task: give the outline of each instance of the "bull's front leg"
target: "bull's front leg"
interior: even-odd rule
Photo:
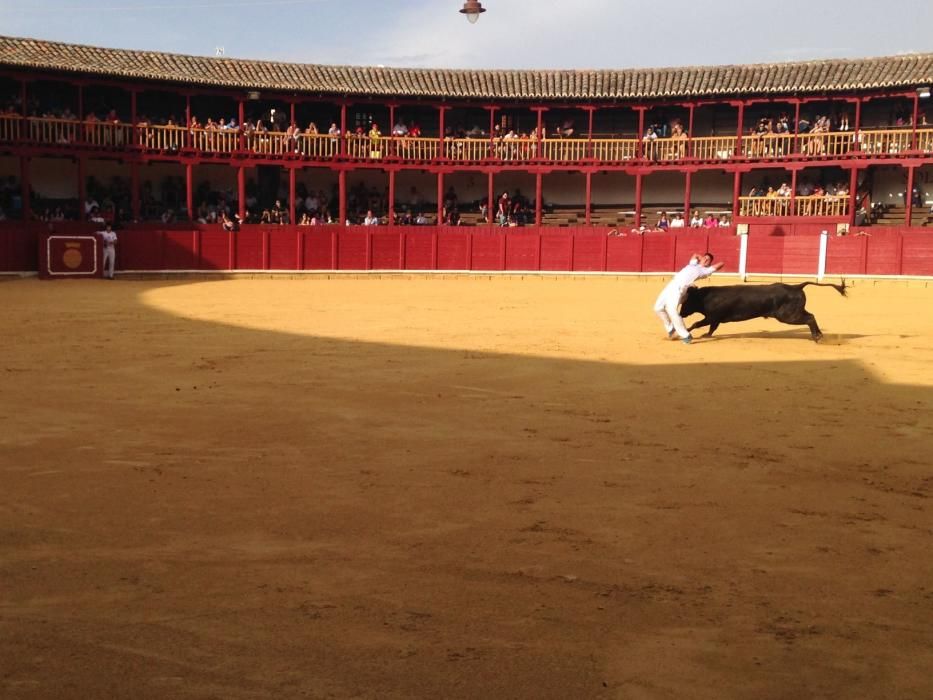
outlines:
[[[691,332],[695,329],[707,326],[711,324],[710,318],[705,317],[702,319],[692,324],[687,330]]]

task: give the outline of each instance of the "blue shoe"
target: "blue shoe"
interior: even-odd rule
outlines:
[[[692,336],[688,335],[687,337],[681,339],[681,341],[685,344],[691,344],[693,339],[692,340]]]
[[[667,332],[667,338],[670,340],[674,339],[675,335],[675,331],[673,329]]]

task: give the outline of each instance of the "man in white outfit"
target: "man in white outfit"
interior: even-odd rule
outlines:
[[[697,280],[707,278],[722,267],[723,263],[712,264],[714,256],[709,252],[703,255],[695,254],[691,257],[689,264],[679,271],[663,290],[655,303],[654,310],[663,322],[669,339],[676,333],[684,343],[690,343],[693,339],[687,330],[679,313],[679,306],[688,287],[693,286]]]
[[[103,277],[109,279],[114,279],[115,257],[115,245],[117,241],[117,235],[112,229],[111,225],[107,224],[105,230],[98,232],[103,244]]]

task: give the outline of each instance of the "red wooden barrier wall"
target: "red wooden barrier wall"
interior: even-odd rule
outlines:
[[[224,232],[215,226],[182,226],[169,229],[149,225],[119,231],[118,270],[373,270],[590,271],[669,273],[682,266],[693,252],[712,251],[729,272],[738,272],[742,237],[734,235],[734,230],[684,230],[676,233],[612,236],[595,227],[541,228],[357,227],[247,226],[237,233]],[[827,236],[826,273],[832,275],[886,275],[933,276],[933,230],[876,227],[862,230],[869,235]],[[747,241],[747,274],[817,275],[821,232],[825,225],[791,224],[751,225]],[[0,223],[0,271],[29,271],[37,269],[37,233],[48,229],[48,224]],[[72,223],[54,224],[58,233],[87,233],[96,229],[92,224]]]

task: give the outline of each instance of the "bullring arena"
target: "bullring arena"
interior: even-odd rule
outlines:
[[[0,283],[6,325],[17,337],[0,348],[3,369],[0,651],[3,697],[137,697],[617,697],[928,697],[931,693],[930,445],[933,440],[933,323],[931,283],[856,281],[847,300],[828,289],[808,289],[809,305],[827,334],[823,344],[810,342],[807,330],[764,320],[723,326],[714,338],[687,345],[667,341],[650,307],[664,279],[572,276],[325,276],[299,279],[41,281],[21,278]]]
[[[487,70],[330,66],[173,54],[0,36],[0,698],[258,699],[269,698],[839,699],[933,698],[933,523],[929,503],[933,488],[933,53],[732,66],[602,70]],[[727,325],[688,344],[668,340],[651,306],[673,273],[707,250],[725,267],[700,285],[847,280],[848,298],[818,286],[805,291],[825,338],[765,318]]]

